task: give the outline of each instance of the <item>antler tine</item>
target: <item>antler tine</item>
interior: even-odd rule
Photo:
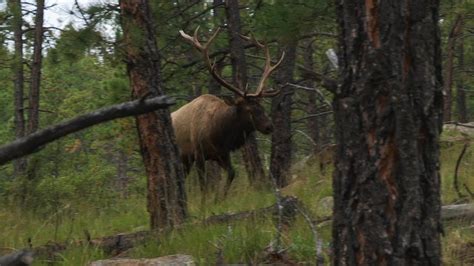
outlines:
[[[264,89],[266,80],[268,79],[271,74],[282,62],[285,56],[285,52],[283,52],[279,60],[276,64],[272,66],[271,63],[269,48],[265,45],[264,47],[265,51],[265,58],[266,56],[265,63],[264,71],[263,73],[258,86],[255,93],[251,94],[248,94],[247,97],[259,97],[263,96],[265,97],[269,97],[277,95],[279,91],[264,93]]]
[[[196,48],[202,53],[205,62],[210,73],[214,78],[218,82],[223,86],[233,92],[243,97],[245,96],[245,93],[234,86],[221,77],[217,72],[216,63],[211,61],[208,50],[211,44],[220,32],[220,28],[217,29],[208,40],[204,45],[200,43],[198,36],[199,25],[194,32],[194,36],[192,37],[185,33],[181,30],[179,31],[182,37],[187,40]]]

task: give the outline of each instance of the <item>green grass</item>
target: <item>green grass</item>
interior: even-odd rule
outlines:
[[[254,218],[225,225],[205,226],[199,223],[205,218],[215,214],[256,209],[268,206],[275,202],[275,194],[271,191],[259,191],[251,188],[246,178],[242,178],[243,169],[238,169],[239,173],[226,200],[215,200],[215,194],[210,194],[204,207],[201,203],[201,198],[195,176],[188,177],[188,196],[190,215],[188,223],[179,229],[160,236],[156,240],[137,246],[127,252],[127,256],[136,258],[147,257],[154,257],[179,253],[192,255],[200,265],[207,265],[215,263],[217,257],[216,253],[221,249],[226,263],[256,263],[262,261],[265,248],[275,241],[276,233],[275,223],[272,217]],[[13,248],[22,248],[27,246],[29,237],[35,246],[44,244],[50,241],[71,241],[85,238],[84,230],[88,231],[93,238],[125,232],[130,232],[148,229],[148,218],[144,195],[136,195],[126,199],[118,197],[111,203],[90,205],[87,201],[73,200],[62,204],[54,213],[44,214],[36,210],[26,210],[12,206],[3,206],[0,210],[0,246],[6,253]],[[323,217],[331,214],[332,169],[327,169],[324,174],[320,173],[316,159],[310,159],[304,164],[295,164],[290,185],[282,190],[282,194],[295,196],[302,201],[313,218]],[[460,258],[472,256],[464,253],[471,252],[474,239],[473,225],[466,221],[453,221],[445,225],[445,235],[443,239],[443,259],[445,265],[460,265]],[[294,224],[281,238],[291,260],[311,263],[314,259],[314,240],[308,223],[299,215]],[[442,184],[442,198],[444,205],[459,201],[453,186],[454,168],[463,144],[458,141],[453,143],[442,142],[441,164]],[[89,247],[78,247],[69,249],[55,258],[55,265],[84,265],[90,261],[108,257],[102,251]],[[463,159],[459,173],[459,182],[474,189],[474,148],[469,148]],[[324,223],[318,227],[318,235],[322,240],[324,254],[327,259],[331,234],[331,223]],[[48,258],[40,258],[34,265],[48,265]],[[454,133],[449,131],[448,138],[458,138]]]
[[[13,206],[4,206],[0,211],[0,247],[15,247],[19,248],[28,246],[29,238],[34,246],[42,245],[50,241],[56,242],[77,240],[85,238],[84,230],[86,230],[93,236],[100,236],[146,229],[147,227],[148,216],[145,208],[146,204],[143,198],[131,198],[126,200],[118,200],[114,206],[106,207],[89,206],[84,203],[69,203],[62,206],[55,212],[47,215],[38,215],[35,211],[31,210],[26,211]]]

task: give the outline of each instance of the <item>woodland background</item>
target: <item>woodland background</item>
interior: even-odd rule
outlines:
[[[253,34],[270,45],[273,58],[277,59],[283,50],[292,47],[295,61],[280,68],[269,83],[276,87],[283,87],[285,99],[265,100],[268,115],[283,117],[274,137],[256,134],[251,152],[236,151],[231,158],[237,169],[237,175],[229,195],[225,200],[210,199],[202,206],[197,177],[193,172],[186,180],[189,220],[178,230],[127,250],[127,257],[153,257],[177,253],[193,255],[197,263],[208,264],[221,260],[230,263],[261,262],[270,243],[276,239],[287,249],[288,260],[299,262],[314,262],[314,231],[318,233],[318,244],[327,262],[331,252],[331,222],[325,221],[332,211],[332,156],[334,144],[334,123],[328,82],[337,78],[337,70],[327,55],[331,49],[337,51],[336,11],[332,1],[268,1],[254,0],[238,1],[240,9],[228,10],[221,0],[207,1],[151,1],[161,62],[161,82],[164,93],[178,100],[172,111],[203,93],[231,94],[214,83],[197,52],[177,34],[181,29],[191,34],[197,26],[205,39],[217,26],[225,27],[232,16],[239,16],[242,34]],[[40,246],[49,242],[72,243],[78,240],[148,230],[149,224],[146,202],[146,178],[138,143],[136,126],[133,117],[111,121],[70,135],[46,146],[24,159],[24,167],[11,163],[0,166],[0,247],[3,253],[30,246]],[[131,94],[126,69],[118,6],[114,2],[87,6],[75,5],[70,14],[85,21],[82,27],[69,25],[62,28],[38,28],[43,22],[37,11],[48,8],[48,1],[33,8],[25,2],[19,10],[18,1],[9,1],[8,8],[1,14],[0,49],[0,143],[7,143],[37,130],[102,107],[131,100]],[[448,92],[445,102],[445,122],[452,125],[445,127],[441,140],[442,205],[471,201],[474,188],[474,154],[470,144],[474,135],[472,128],[456,127],[452,123],[474,121],[474,7],[471,1],[442,0],[440,8],[444,82]],[[297,215],[291,226],[282,231],[272,215],[256,215],[248,219],[212,225],[201,224],[205,218],[218,214],[258,209],[275,204],[275,192],[272,184],[268,185],[269,173],[278,177],[281,194],[296,196],[305,206],[304,215]],[[457,220],[446,223],[443,244],[444,261],[447,265],[474,262],[474,235],[471,221]],[[37,264],[83,265],[92,260],[110,257],[108,252],[93,246],[83,245],[37,260]],[[222,75],[232,80],[232,70],[229,55],[232,51],[227,33],[222,33],[210,50],[221,65]],[[245,55],[249,83],[255,85],[260,77],[263,54],[251,46],[246,48]],[[222,189],[225,173],[210,165],[214,192]],[[245,154],[257,155],[262,168],[249,166]],[[279,164],[272,164],[272,146],[279,144]],[[15,45],[15,38],[22,38],[22,54]],[[319,222],[313,230],[307,222],[308,218]],[[19,70],[24,73],[24,80],[17,80]],[[459,186],[458,191],[453,184],[455,175]]]

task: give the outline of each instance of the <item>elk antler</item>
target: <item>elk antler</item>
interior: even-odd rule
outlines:
[[[267,45],[259,42],[253,37],[248,37],[241,35],[241,37],[245,39],[254,43],[259,49],[264,49],[265,53],[265,65],[263,73],[258,86],[255,93],[248,94],[247,89],[248,83],[244,90],[237,87],[228,82],[219,75],[216,68],[216,63],[211,61],[208,50],[210,45],[220,31],[220,28],[218,28],[204,45],[200,42],[197,35],[198,35],[199,25],[195,30],[193,38],[181,30],[179,31],[182,37],[192,44],[197,50],[201,52],[209,70],[212,76],[223,86],[227,88],[238,95],[245,97],[271,97],[276,95],[281,91],[275,90],[264,91],[265,83],[271,74],[282,62],[286,53],[283,52],[281,57],[275,65],[271,66],[271,58],[269,49]]]
[[[200,42],[197,36],[198,35],[199,25],[195,30],[193,38],[181,30],[179,32],[181,36],[193,45],[197,50],[201,52],[209,70],[212,76],[223,86],[227,88],[233,92],[245,98],[245,92],[234,86],[221,77],[217,72],[216,63],[211,61],[208,50],[210,45],[220,31],[220,28],[218,28],[204,45]]]
[[[256,40],[254,36],[248,37],[243,35],[239,35],[244,39],[252,42],[259,48],[264,49],[265,53],[265,65],[263,73],[258,86],[255,93],[245,95],[248,97],[272,97],[280,93],[280,90],[276,90],[264,91],[266,81],[274,70],[281,64],[285,56],[285,52],[283,52],[280,58],[276,64],[272,66],[271,63],[271,58],[269,49],[267,45],[263,44]]]

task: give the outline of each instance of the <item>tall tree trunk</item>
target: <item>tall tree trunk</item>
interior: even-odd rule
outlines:
[[[444,121],[452,121],[452,88],[454,72],[454,60],[455,48],[456,40],[459,34],[462,23],[462,19],[460,14],[456,18],[448,37],[447,52],[447,59],[445,72],[444,95]]]
[[[34,33],[34,44],[33,59],[31,67],[31,80],[29,98],[28,123],[28,135],[34,132],[38,129],[39,121],[40,90],[41,74],[42,62],[43,32],[44,10],[44,0],[37,0],[36,3],[35,30]]]
[[[463,32],[464,22],[464,17],[465,16],[461,15],[460,22],[459,36],[457,51],[458,64],[457,71],[458,72],[456,85],[457,89],[456,97],[457,107],[457,112],[458,118],[460,123],[465,123],[469,121],[466,99],[466,94],[464,80],[465,71],[464,66],[464,36]]]
[[[440,229],[440,210],[439,138],[442,128],[442,107],[443,103],[438,0],[422,1],[368,1],[338,1],[336,7],[340,33],[339,38],[340,86],[333,103],[335,113],[337,149],[333,185],[334,191],[333,238],[333,265],[441,265]]]
[[[22,14],[22,5],[20,0],[10,0],[8,4],[13,16],[12,21],[12,28],[14,35],[14,58],[13,62],[14,82],[14,113],[15,135],[17,139],[25,136],[24,98],[24,79],[23,56],[23,36],[22,27],[23,23]],[[22,176],[26,170],[26,159],[21,158],[14,161],[15,176],[18,177]]]
[[[205,166],[207,176],[208,178],[208,182],[211,186],[210,191],[218,191],[217,185],[218,185],[221,178],[221,176],[222,172],[220,166],[214,161],[206,161],[206,168]],[[218,95],[221,93],[221,88],[219,84],[214,78],[210,77],[208,85],[208,92],[209,94]],[[216,65],[217,71],[217,73],[221,73],[222,68],[221,64],[217,63]],[[215,0],[214,2],[221,1],[219,0]]]
[[[241,27],[239,7],[237,0],[226,0],[226,14],[228,25],[228,30],[230,42],[230,52],[233,71],[233,83],[241,88],[245,88],[248,81],[244,46],[242,40],[239,35],[241,31]],[[255,134],[251,134],[247,138],[246,142],[242,148],[242,155],[249,179],[253,183],[264,183],[265,176],[262,161],[259,153],[258,146]]]
[[[313,142],[314,146],[311,153],[316,154],[320,149],[320,127],[318,121],[318,117],[312,117],[307,119],[307,127],[309,135]],[[304,67],[311,70],[314,70],[314,60],[313,55],[314,51],[313,46],[314,40],[310,40],[306,43],[303,55],[303,59]],[[318,113],[316,93],[312,91],[307,91],[307,101],[306,112],[310,115]],[[315,86],[315,82],[312,80],[306,80],[304,85],[311,88]]]
[[[164,109],[158,111],[138,116],[136,120],[140,143],[140,147],[148,179],[148,211],[150,215],[150,223],[152,229],[171,227],[175,226],[183,222],[187,214],[186,197],[184,186],[184,173],[176,144],[169,109]],[[120,0],[121,20],[123,30],[127,64],[127,69],[133,93],[135,99],[145,97],[149,94],[155,95],[162,95],[160,80],[160,60],[149,2],[145,0]]]
[[[278,187],[283,187],[287,185],[289,180],[289,173],[291,165],[292,149],[292,140],[291,113],[293,89],[288,87],[284,87],[286,83],[293,83],[293,74],[295,66],[297,42],[286,44],[285,51],[285,56],[276,74],[276,79],[278,86],[282,87],[282,92],[278,95],[272,98],[272,120],[275,130],[272,135],[272,139],[270,169],[271,177],[275,180]]]

